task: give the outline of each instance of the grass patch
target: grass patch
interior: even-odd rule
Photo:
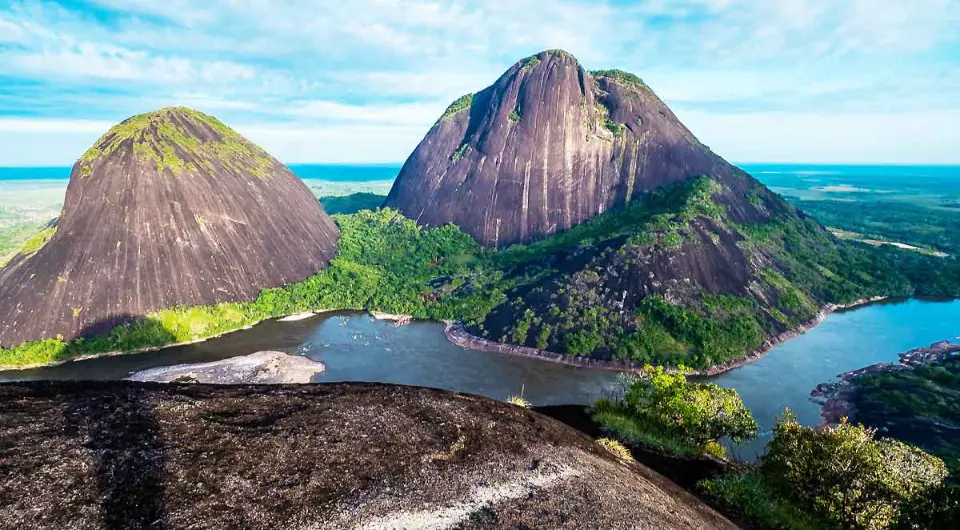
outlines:
[[[513,405],[528,409],[532,407],[532,403],[527,400],[521,396],[514,396],[509,396],[506,402]]]
[[[619,459],[629,462],[634,462],[634,459],[628,448],[618,441],[610,438],[600,438],[596,440],[599,445]]]
[[[637,446],[665,453],[682,456],[696,457],[702,454],[700,447],[685,442],[681,439],[664,431],[651,422],[639,421],[627,412],[615,410],[596,411],[592,416],[593,420],[599,424],[604,432],[614,438],[632,446]]]
[[[454,100],[447,108],[438,120],[438,123],[462,111],[471,107],[473,101],[474,95],[473,93],[469,93]]]

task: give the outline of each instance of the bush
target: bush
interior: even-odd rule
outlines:
[[[734,512],[757,528],[800,530],[824,530],[831,526],[798,504],[785,499],[755,470],[747,469],[704,481],[698,485],[706,497],[723,507],[725,512]]]
[[[853,425],[843,421],[838,425],[817,430],[800,425],[789,409],[775,426],[774,435],[760,464],[760,471],[767,482],[774,485],[783,496],[808,508],[839,527],[853,529],[886,529],[895,522],[903,505],[915,500],[940,485],[948,473],[943,461],[916,448],[891,439],[874,439],[875,431],[860,425]]]
[[[728,436],[736,442],[755,436],[758,427],[750,412],[743,404],[735,390],[722,388],[714,384],[689,382],[684,372],[667,373],[662,366],[654,367],[647,365],[642,376],[625,382],[628,386],[622,399],[602,398],[592,406],[592,418],[610,435],[631,445],[639,445],[674,454],[693,456],[705,454],[723,457],[725,453],[717,440]]]
[[[616,440],[608,438],[600,438],[596,440],[599,445],[619,459],[630,462],[635,461],[629,450],[623,444]]]
[[[507,403],[524,408],[531,408],[533,404],[521,396],[510,396],[506,401]]]
[[[644,367],[645,377],[638,379],[625,396],[625,402],[629,410],[636,416],[645,418],[688,443],[700,447],[728,436],[736,443],[756,436],[758,425],[735,390],[720,387],[711,383],[689,383],[682,368],[677,372],[669,373],[661,366],[653,367],[648,365]]]

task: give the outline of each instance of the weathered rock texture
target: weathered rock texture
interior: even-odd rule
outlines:
[[[455,102],[428,133],[404,165],[385,203],[427,227],[453,222],[485,245],[499,247],[539,238],[566,229],[664,185],[698,176],[710,176],[726,187],[725,203],[735,221],[755,220],[765,214],[741,199],[756,182],[702,145],[642,80],[620,71],[586,72],[571,54],[553,49],[516,63],[489,88]]]
[[[492,400],[420,388],[367,384],[283,386],[232,386],[41,382],[0,385],[0,522],[8,529],[218,529],[222,528],[403,529],[485,528],[734,529],[733,525],[670,482],[643,466],[618,462],[586,436],[540,414]]]
[[[185,364],[155,368],[140,371],[130,375],[129,380],[144,382],[224,384],[262,384],[309,383],[314,375],[324,371],[325,365],[302,356],[276,351],[261,351],[256,353],[205,363]]]
[[[54,235],[32,255],[19,255],[0,272],[0,346],[61,335],[66,339],[106,331],[125,318],[176,305],[191,305],[253,299],[261,289],[300,280],[323,268],[336,252],[337,227],[302,181],[276,159],[212,117],[183,108],[171,108],[132,117],[111,129],[74,165],[64,205]]]

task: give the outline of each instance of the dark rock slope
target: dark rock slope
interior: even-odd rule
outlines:
[[[226,387],[132,383],[37,383],[0,385],[0,522],[8,529],[222,529],[326,528],[335,529],[553,528],[654,529],[734,529],[732,524],[661,476],[640,465],[620,463],[584,435],[540,414],[488,399],[419,388],[369,384]]]
[[[702,175],[714,178],[726,187],[725,200],[735,221],[742,222],[762,217],[764,213],[741,199],[757,183],[702,145],[648,86],[635,76],[616,70],[587,72],[571,54],[552,49],[518,62],[487,89],[457,100],[441,117],[405,163],[385,203],[424,225],[434,226],[452,222],[488,246],[499,247],[535,239],[564,230],[612,208],[616,208],[658,187]]]
[[[214,118],[186,108],[169,108],[127,119],[110,130],[74,165],[63,209],[53,236],[38,251],[19,255],[0,272],[0,344],[7,347],[26,341],[62,335],[65,339],[108,330],[124,318],[176,305],[191,305],[253,299],[261,289],[303,279],[325,266],[335,253],[338,229],[302,181],[273,157]]]

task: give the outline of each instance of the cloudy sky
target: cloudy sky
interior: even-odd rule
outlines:
[[[960,163],[960,0],[564,0],[549,2],[520,0],[446,1],[411,0],[305,1],[251,0],[92,0],[80,1],[0,0],[0,165],[69,165],[110,125],[130,115],[170,105],[186,105],[215,115],[287,162],[401,163],[450,101],[463,94],[484,88],[515,61],[544,49],[561,48],[575,54],[588,69],[617,67],[640,75],[713,150],[735,161],[855,163]]]

